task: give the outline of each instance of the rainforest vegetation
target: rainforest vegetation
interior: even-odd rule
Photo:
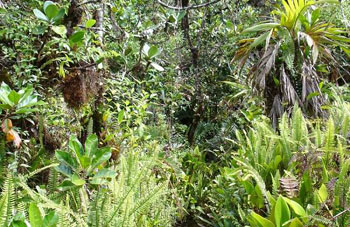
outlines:
[[[350,0],[51,0],[0,0],[0,227],[249,227],[348,227],[350,223]]]

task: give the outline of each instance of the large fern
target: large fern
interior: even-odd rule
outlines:
[[[9,225],[10,221],[14,214],[15,202],[15,191],[14,182],[13,178],[12,173],[9,173],[4,183],[0,201],[0,225],[1,227]]]

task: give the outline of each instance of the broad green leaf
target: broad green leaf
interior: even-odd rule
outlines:
[[[73,172],[72,168],[67,165],[63,163],[60,163],[58,167],[57,165],[56,169],[55,167],[56,171],[57,171],[68,177],[71,177],[73,173]]]
[[[95,154],[98,148],[98,139],[96,135],[95,134],[91,134],[91,136],[90,134],[86,140],[85,144],[85,148],[86,156],[90,157]]]
[[[63,151],[57,151],[56,150],[55,155],[58,161],[62,162],[70,167],[75,170],[77,167],[77,163],[74,157],[70,156],[72,155],[68,153]]]
[[[157,70],[161,72],[164,71],[164,68],[158,64],[154,62],[152,62],[151,65],[153,67]]]
[[[44,13],[37,9],[34,9],[33,12],[35,16],[39,19],[46,21],[50,21],[49,20]]]
[[[57,34],[61,36],[62,38],[65,37],[65,36],[67,32],[67,30],[65,26],[64,25],[61,25],[57,26],[52,26],[52,30]]]
[[[114,170],[106,169],[102,169],[100,170],[95,174],[93,178],[114,178],[116,176],[116,172]]]
[[[269,220],[261,216],[254,212],[252,212],[251,215],[262,227],[275,227],[275,225]]]
[[[31,202],[29,208],[29,219],[31,226],[32,227],[42,227],[43,225],[43,221],[41,213],[39,209],[35,203],[33,202]]]
[[[41,35],[45,33],[47,28],[47,26],[36,26],[32,31],[33,34],[37,35]]]
[[[265,23],[263,24],[256,25],[246,29],[243,31],[241,32],[243,33],[250,32],[254,32],[265,31],[270,30],[280,25],[277,23]]]
[[[69,147],[70,151],[72,151],[77,159],[81,167],[83,167],[84,166],[83,161],[84,150],[82,145],[78,139],[73,134],[70,138],[69,143]]]
[[[50,20],[54,18],[58,13],[59,11],[58,7],[54,4],[49,4],[51,5],[48,5],[44,11],[46,15]]]
[[[92,170],[96,168],[103,163],[110,159],[110,158],[112,154],[111,149],[108,147],[104,147],[104,148],[97,149],[99,150],[95,153],[95,156],[92,161],[92,165],[91,168]]]
[[[293,218],[288,227],[304,227],[304,225],[300,220],[299,218]]]
[[[84,154],[84,150],[82,145],[76,136],[72,135],[69,140],[69,149],[73,152],[78,156],[80,156]]]
[[[51,5],[52,5],[56,4],[52,1],[45,1],[43,5],[44,12],[46,12],[47,7]]]
[[[58,13],[57,12],[56,16],[55,16],[51,19],[55,22],[57,22],[63,18],[65,14],[65,9],[61,8],[63,9],[60,9]]]
[[[160,49],[155,46],[154,46],[150,47],[150,48],[147,53],[147,56],[150,58],[152,58],[156,56],[160,53]]]
[[[12,90],[8,96],[9,100],[13,103],[15,104],[19,104],[18,103],[21,97],[16,91]]]
[[[55,211],[50,211],[44,218],[43,223],[43,227],[54,227],[58,224],[59,218]]]
[[[14,103],[10,101],[8,97],[11,91],[12,91],[10,87],[6,84],[4,82],[1,84],[0,91],[0,102],[1,100],[2,104],[6,104],[13,107]]]
[[[291,215],[290,212],[289,208],[287,204],[283,198],[282,196],[278,196],[280,197],[277,199],[274,211],[274,214],[276,227],[281,227],[285,222],[289,221]]]
[[[318,196],[321,203],[324,203],[327,199],[328,195],[328,191],[326,186],[323,183],[318,191]]]
[[[77,186],[81,186],[85,184],[86,183],[85,180],[80,178],[77,174],[73,174],[72,178],[71,179],[72,183]]]
[[[22,108],[26,107],[26,108],[34,106],[39,104],[38,100],[36,96],[30,96],[24,100],[23,101],[22,97],[17,106],[17,108]]]
[[[26,100],[31,96],[33,92],[33,87],[31,86],[27,86],[29,87],[26,87],[21,96],[21,100],[20,98],[19,103],[25,103],[21,105],[23,106],[26,105]]]
[[[94,26],[96,22],[96,20],[92,19],[91,19],[87,21],[85,25],[86,28],[90,28]]]
[[[13,220],[11,223],[10,227],[28,227],[28,226],[24,221],[20,220]]]
[[[87,169],[91,164],[92,161],[91,158],[85,155],[81,157],[80,162],[81,166],[83,169]]]
[[[306,216],[306,212],[302,206],[296,202],[290,199],[283,197],[283,199],[287,202],[290,207],[294,212],[296,214],[299,216],[303,217]]]
[[[71,43],[78,43],[83,41],[84,39],[85,32],[83,31],[77,31],[79,32],[75,32],[69,39]]]

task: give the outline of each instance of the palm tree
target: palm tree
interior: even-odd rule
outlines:
[[[325,100],[320,88],[321,78],[328,74],[337,72],[337,62],[334,56],[334,50],[338,48],[348,54],[350,53],[349,45],[350,39],[345,36],[346,31],[342,28],[338,28],[329,22],[322,21],[321,16],[322,7],[327,3],[337,4],[338,0],[322,0],[318,1],[304,0],[282,0],[283,8],[272,11],[273,19],[267,22],[253,26],[243,31],[243,33],[257,33],[259,36],[252,38],[244,39],[239,41],[240,46],[235,55],[234,60],[238,60],[241,62],[240,67],[243,67],[245,63],[253,53],[258,53],[260,59],[255,61],[251,70],[251,81],[255,90],[262,93],[266,101],[266,105],[275,124],[284,111],[290,107],[298,104],[304,111],[317,115],[323,115],[324,113],[321,107]]]

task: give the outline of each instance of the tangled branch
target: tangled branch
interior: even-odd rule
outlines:
[[[196,9],[204,7],[215,4],[221,1],[222,0],[217,0],[201,4],[197,5],[193,5],[184,7],[177,7],[171,6],[165,3],[160,0],[157,0],[158,3],[163,6],[170,9],[177,10],[187,10]]]

